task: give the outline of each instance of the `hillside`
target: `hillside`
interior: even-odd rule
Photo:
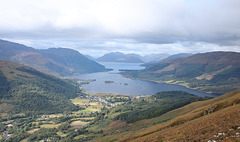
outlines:
[[[202,102],[197,102],[176,110],[170,112],[161,117],[164,117],[177,114],[177,117],[167,123],[156,125],[145,130],[139,135],[132,139],[131,141],[161,141],[159,140],[168,141],[206,141],[210,140],[215,141],[219,140],[228,141],[240,141],[240,134],[239,136],[240,129],[240,124],[239,120],[240,116],[240,90],[233,92],[229,93],[217,98],[210,100]],[[129,142],[131,138],[127,140]]]
[[[90,73],[102,71],[106,71],[105,67],[94,61],[89,59],[77,51],[71,49],[63,48],[51,48],[44,50],[40,50],[39,53],[48,60],[56,65],[68,70],[73,74]]]
[[[158,54],[150,54],[143,56],[143,59],[147,62],[156,61],[160,61],[170,56],[168,53],[160,53]]]
[[[134,71],[122,73],[126,76],[160,82],[170,83],[182,85],[202,91],[212,93],[218,94],[222,94],[239,89],[240,89],[240,53],[232,52],[211,52],[205,53],[198,54],[185,58],[167,61],[153,65],[143,70],[139,71]]]
[[[101,65],[94,61],[88,59],[77,51],[71,49],[61,48],[52,48],[44,50],[38,50],[21,44],[0,40],[0,55],[1,53],[0,60],[2,60],[9,61],[22,64],[28,66],[29,66],[42,72],[58,76],[65,76],[75,74],[89,73],[96,72],[106,71],[105,67]]]
[[[0,61],[0,78],[1,82],[0,89],[0,113],[26,113],[30,112],[34,114],[40,113],[53,113],[66,111],[70,111],[77,108],[68,100],[77,97],[81,93],[79,89],[77,84],[71,81],[67,80],[62,80],[58,78],[42,73],[31,68],[23,65],[6,61]]]
[[[91,60],[95,61],[97,59],[92,56],[88,55],[84,55],[85,57]]]
[[[132,141],[136,142],[141,141],[206,141],[210,140],[213,141],[221,140],[226,141],[240,141],[240,134],[239,136],[240,129],[240,124],[239,120],[240,116],[240,90],[238,90],[221,96],[216,98],[204,101],[200,101],[192,103],[183,107],[179,108],[152,119],[147,119],[133,123],[127,124],[123,121],[115,121],[113,122],[103,129],[105,133],[109,134],[101,138],[94,139],[93,141]]]
[[[104,62],[119,62],[134,63],[143,63],[143,60],[142,60],[140,55],[134,54],[124,54],[120,52],[110,52],[112,53],[108,53],[104,55],[103,56],[98,58],[97,61]]]
[[[163,62],[172,60],[177,59],[185,58],[190,56],[194,54],[186,53],[178,53],[180,54],[176,54],[169,56],[165,57],[167,58],[163,58],[160,60],[156,60],[145,63],[140,66],[142,66],[149,67],[155,64],[158,64]]]

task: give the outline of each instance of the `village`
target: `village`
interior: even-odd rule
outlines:
[[[77,131],[82,128],[86,126],[92,121],[94,120],[98,113],[99,113],[104,109],[110,109],[117,106],[129,101],[133,101],[134,99],[138,99],[146,97],[147,96],[133,96],[121,95],[106,93],[101,93],[95,94],[87,92],[84,92],[85,96],[80,96],[74,99],[71,99],[72,103],[80,109],[78,110],[61,114],[46,114],[38,115],[34,117],[29,121],[29,125],[23,126],[15,120],[8,121],[5,123],[4,121],[5,127],[4,125],[5,129],[1,135],[2,139],[2,140],[6,140],[10,138],[15,134],[16,129],[23,129],[27,134],[31,134],[37,131],[41,128],[55,128],[61,130],[61,129],[67,132],[67,131],[72,130]],[[77,83],[82,84],[88,83],[95,80],[82,80]],[[58,132],[59,136],[64,136],[65,134],[61,132]],[[19,119],[25,119],[24,115]],[[68,126],[63,126],[67,124],[68,122]]]

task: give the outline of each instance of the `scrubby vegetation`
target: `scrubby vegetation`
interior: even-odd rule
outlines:
[[[186,92],[178,91],[171,91],[167,92],[161,92],[151,96],[145,97],[140,97],[135,99],[131,102],[129,102],[119,107],[115,108],[109,112],[112,114],[113,113],[120,112],[122,113],[118,115],[113,119],[118,120],[125,121],[128,123],[132,123],[140,120],[147,119],[148,119],[159,116],[167,112],[172,110],[183,106],[196,101],[200,101],[204,100],[204,98],[193,95]]]
[[[50,113],[57,113],[66,111],[70,111],[78,109],[75,105],[73,105],[69,99],[74,98],[82,94],[78,86],[78,84],[73,81],[67,80],[62,80],[57,78],[37,71],[31,68],[17,64],[1,61],[0,75],[1,83],[0,105],[1,107],[0,112],[13,113],[23,113],[27,114],[29,113],[33,114],[33,113],[37,114]]]

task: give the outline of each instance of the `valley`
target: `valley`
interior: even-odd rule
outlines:
[[[69,0],[45,0],[41,1],[31,0],[2,0],[0,6],[0,142],[240,142],[240,0]]]
[[[1,113],[1,123],[0,121],[1,129],[1,141],[23,141],[21,142],[30,141],[46,140],[48,139],[54,141],[72,141],[76,140],[77,141],[80,139],[84,141],[89,141],[87,140],[92,139],[90,135],[101,133],[96,130],[94,131],[89,131],[88,129],[95,119],[101,115],[101,110],[106,110],[130,100],[128,96],[117,95],[111,94],[99,94],[93,96],[89,95],[78,97],[70,100],[73,104],[80,108],[80,109],[76,111],[72,111],[61,113],[47,113],[36,115],[27,115],[23,113],[17,114],[11,114],[11,116],[6,113]]]
[[[129,113],[134,113],[129,111],[129,107],[144,116],[146,112],[143,110],[147,110],[151,107],[156,106],[153,101],[157,99],[152,96],[144,96],[131,98],[131,97],[123,95],[105,94],[91,94],[93,95],[85,94],[87,95],[75,98],[70,101],[80,109],[76,111],[70,111],[62,113],[35,114],[27,115],[23,113],[19,114],[20,113],[15,114],[1,113],[1,124],[2,140],[11,141],[28,141],[45,140],[50,139],[53,141],[72,141],[76,140],[87,141],[97,139],[109,133],[109,131],[105,131],[105,127],[107,127],[116,120],[116,122],[126,119],[120,114]],[[188,98],[192,101],[202,100],[203,98],[195,96],[188,94],[194,98],[185,97],[184,101],[176,100],[180,106],[179,101],[183,103],[182,106],[186,103],[191,103],[186,100]],[[165,106],[162,104],[168,110],[163,110],[162,109],[163,113],[174,108],[167,108],[170,106]],[[126,123],[132,123],[145,118],[139,118],[136,120],[130,121]],[[177,94],[181,95],[181,92],[172,92],[172,95]],[[171,93],[166,92],[165,97],[172,97],[167,95]],[[153,117],[160,116],[157,113],[156,116],[150,116]],[[134,118],[134,116],[128,116],[129,118]],[[151,103],[146,105],[146,102]],[[132,102],[133,104],[129,106]],[[174,107],[179,107],[178,105]],[[174,102],[169,100],[167,101]],[[161,110],[160,108],[157,109]]]
[[[79,54],[72,50],[57,48],[52,48],[45,51],[41,51],[41,55],[45,57],[50,61],[60,65],[57,61],[61,61],[61,67],[65,63],[66,69],[72,66],[75,70],[66,76],[47,74],[39,71],[31,67],[10,61],[0,61],[0,141],[5,142],[19,142],[46,141],[61,142],[94,141],[104,142],[109,141],[213,141],[240,141],[239,106],[240,102],[239,81],[239,53],[225,52],[219,52],[203,53],[194,55],[182,54],[172,60],[166,60],[143,68],[140,63],[116,62],[98,62],[104,69],[108,68],[108,72],[99,72],[95,70],[85,73],[81,72],[82,67],[72,65],[77,65],[80,58],[68,59],[73,55],[79,56]]]

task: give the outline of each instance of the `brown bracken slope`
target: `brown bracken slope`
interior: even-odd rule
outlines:
[[[131,135],[131,136],[121,141],[139,141],[143,142],[152,141],[209,141],[216,141],[220,140],[227,141],[240,141],[240,90],[238,90],[207,101],[197,102],[191,104],[170,112],[161,117],[173,115],[178,115],[176,118],[169,121],[168,122],[155,125]]]

